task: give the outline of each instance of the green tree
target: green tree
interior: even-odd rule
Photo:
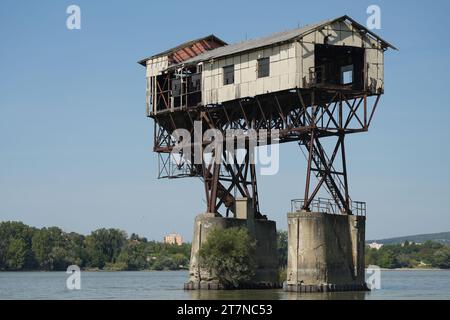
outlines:
[[[120,253],[122,248],[126,241],[126,232],[116,229],[106,229],[104,228],[93,231],[90,235],[86,237],[85,241],[86,251],[89,259],[88,264],[89,266],[94,267],[103,268],[106,263],[115,263],[117,258]]]
[[[87,258],[87,255],[84,241],[85,237],[82,235],[73,232],[65,234],[65,242],[64,246],[65,250],[65,260],[68,265],[77,265],[80,267],[85,267]]]
[[[152,267],[153,270],[174,270],[178,269],[178,267],[172,258],[171,258],[167,256],[159,256],[154,261]]]
[[[64,243],[63,231],[57,227],[51,227],[49,228],[43,228],[39,230],[35,231],[32,240],[32,250],[38,264],[41,269],[46,270],[54,270],[55,267],[60,268],[61,263],[62,265],[61,249],[55,249],[55,247],[62,247]]]
[[[432,262],[432,266],[435,267],[443,269],[450,269],[450,247],[441,247],[443,248],[439,249],[435,252],[434,251]]]
[[[399,253],[396,257],[397,267],[400,268],[410,268],[414,267],[415,262],[411,257],[411,256],[405,253]]]
[[[148,242],[146,238],[133,234],[127,240],[125,232],[115,229],[100,229],[93,232],[87,237],[73,232],[67,233],[56,227],[38,229],[30,227],[20,222],[0,222],[0,270],[31,270],[35,269],[44,270],[64,270],[70,265],[74,264],[82,267],[91,267],[106,268],[112,270],[142,270],[148,268],[161,269],[178,269],[189,264],[191,244],[171,245],[153,241]]]
[[[379,250],[379,258],[378,265],[383,268],[390,268],[388,269],[396,268],[398,265],[395,255],[391,249],[385,249],[384,247]]]
[[[228,229],[215,229],[210,232],[206,241],[199,251],[199,258],[200,266],[210,271],[212,275],[216,277],[223,286],[236,288],[246,283],[254,276],[257,265],[254,257],[256,246],[256,242],[250,235],[246,229],[240,228],[230,228]]]
[[[141,242],[146,242],[148,241],[147,238],[143,237],[141,237],[137,234],[136,233],[132,233],[130,237],[130,240],[135,240]]]
[[[185,254],[181,253],[176,253],[171,256],[171,258],[173,261],[177,269],[187,267],[189,264],[189,259]]]
[[[366,247],[365,258],[365,262],[366,266],[373,265],[379,265],[379,253],[377,249]]]
[[[279,267],[283,269],[287,267],[288,253],[288,235],[287,231],[283,231],[279,230],[277,233],[277,241],[278,261]]]
[[[4,222],[0,222],[0,270],[15,270],[30,269],[34,268],[36,264],[31,248],[32,236],[35,230],[35,229],[28,226],[21,222],[9,221]],[[16,257],[12,258],[15,254],[14,249],[19,251]]]
[[[6,255],[6,268],[9,270],[21,270],[25,267],[28,251],[27,245],[23,239],[13,239],[9,244]]]
[[[126,244],[122,249],[117,259],[117,261],[125,266],[127,270],[141,270],[147,268],[147,262],[145,252],[145,243],[141,243],[136,240],[129,240]]]

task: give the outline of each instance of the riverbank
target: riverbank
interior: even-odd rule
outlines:
[[[431,268],[396,268],[392,269],[384,268],[380,268],[381,271],[445,271],[450,272],[450,269]]]
[[[150,269],[134,270],[114,270],[92,269],[81,269],[81,272],[89,272],[93,273],[97,272],[102,273],[112,273],[135,272],[154,272],[158,273],[165,272],[174,272],[172,273],[181,272],[187,272],[189,268],[179,268],[181,269],[172,270],[166,269],[168,270],[154,270]],[[450,272],[450,269],[428,268],[396,268],[392,269],[384,268],[380,268],[381,271],[437,271]],[[40,272],[44,273],[55,272],[65,272],[65,270],[60,270],[56,271],[52,270],[11,270],[13,271],[7,270],[0,270],[0,273],[21,273]],[[366,272],[370,269],[366,268]]]

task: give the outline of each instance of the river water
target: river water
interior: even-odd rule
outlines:
[[[81,272],[81,290],[70,290],[66,288],[66,280],[69,275],[64,272],[0,272],[0,299],[152,299],[268,299],[272,300],[281,299],[436,299],[450,300],[450,270],[394,270],[381,272],[381,289],[365,293],[310,293],[306,294],[288,293],[281,290],[209,291],[186,291],[182,289],[188,275],[187,271],[153,271],[131,272]]]

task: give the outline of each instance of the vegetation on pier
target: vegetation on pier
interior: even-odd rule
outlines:
[[[257,266],[254,257],[254,252],[256,249],[256,241],[252,238],[247,230],[243,228],[229,228],[227,229],[213,229],[209,234],[206,241],[201,247],[199,251],[199,258],[200,266],[206,269],[218,279],[219,283],[228,288],[237,288],[250,280],[254,276]]]

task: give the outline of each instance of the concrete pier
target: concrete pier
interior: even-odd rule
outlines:
[[[224,218],[212,213],[201,214],[196,217],[194,227],[194,234],[192,244],[190,265],[189,280],[183,287],[188,290],[201,289],[208,290],[227,289],[222,287],[210,272],[200,267],[198,261],[198,252],[202,244],[206,241],[211,230],[215,228],[222,228],[243,227],[248,229],[251,236],[253,236],[256,240],[255,258],[257,263],[257,268],[254,278],[247,284],[245,288],[276,288],[281,286],[278,280],[278,267],[277,246],[276,223],[265,219],[254,219],[254,214],[248,199],[238,199],[236,202],[237,213],[236,218]]]
[[[287,279],[284,285],[285,291],[304,292],[353,291],[368,291],[365,282],[365,259],[364,255],[365,247],[365,216],[341,215],[302,211],[288,214],[288,256]]]

